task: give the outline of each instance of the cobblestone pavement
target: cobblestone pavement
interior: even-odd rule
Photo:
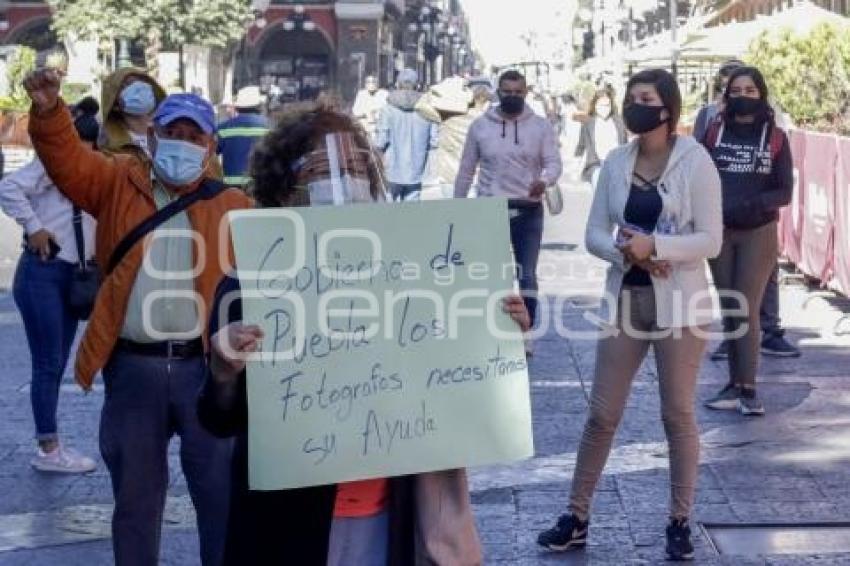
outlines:
[[[571,472],[586,411],[594,357],[593,341],[562,339],[552,330],[538,340],[531,368],[536,457],[526,462],[471,471],[472,495],[489,564],[652,564],[662,562],[668,486],[667,450],[660,421],[656,373],[651,359],[640,370],[611,457],[594,503],[588,550],[559,556],[540,553],[534,543],[536,533],[564,511]],[[782,288],[782,314],[791,339],[801,343],[805,355],[796,361],[765,360],[759,375],[768,415],[763,419],[746,420],[737,415],[699,410],[703,453],[695,523],[850,521],[850,388],[850,338],[834,335],[833,328],[848,305],[793,283]],[[109,523],[111,492],[105,468],[78,478],[36,474],[28,467],[33,448],[28,392],[29,364],[21,323],[9,295],[0,295],[0,508],[0,565],[110,565]],[[591,195],[576,184],[566,192],[566,213],[549,219],[541,265],[542,290],[548,303],[565,302],[561,324],[574,330],[590,328],[583,315],[592,310],[601,288],[602,267],[582,250],[583,223]],[[163,564],[198,564],[192,510],[172,446],[172,476],[162,554]],[[59,416],[64,440],[87,454],[98,455],[96,436],[102,390],[84,396],[68,376],[62,389]],[[850,553],[746,559],[718,555],[697,527],[697,561],[703,564],[850,564]],[[698,396],[703,400],[725,382],[725,367],[706,359],[700,374]]]

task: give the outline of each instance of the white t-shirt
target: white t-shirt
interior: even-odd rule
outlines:
[[[138,134],[134,132],[130,131],[129,133],[132,143],[140,148],[145,151],[145,152],[150,157],[150,151],[148,145],[148,138],[147,134]]]

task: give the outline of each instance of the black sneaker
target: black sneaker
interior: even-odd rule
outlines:
[[[725,340],[720,343],[720,344],[716,350],[709,356],[712,361],[718,361],[727,360],[729,357],[729,353],[730,345],[729,341]]]
[[[566,551],[572,548],[583,547],[586,545],[589,521],[582,521],[572,514],[559,516],[556,526],[540,533],[537,540],[538,544],[550,550],[561,552]]]
[[[740,396],[740,388],[733,384],[727,384],[724,388],[713,397],[704,402],[705,407],[716,410],[735,410],[739,405],[738,400]]]
[[[800,350],[791,344],[780,334],[765,334],[761,344],[761,353],[768,356],[787,358],[797,358],[801,356]]]
[[[677,561],[689,561],[694,559],[694,548],[691,539],[691,531],[687,519],[671,519],[669,525],[667,526],[666,533],[667,542],[666,549],[668,560]]]

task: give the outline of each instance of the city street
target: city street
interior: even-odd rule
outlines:
[[[850,336],[833,332],[843,313],[850,313],[848,302],[807,290],[798,280],[782,286],[781,313],[791,340],[800,344],[804,355],[797,360],[764,360],[759,376],[767,417],[747,420],[735,413],[718,413],[698,408],[703,453],[694,526],[699,564],[765,564],[767,557],[719,556],[700,525],[704,524],[781,523],[831,523],[850,519]],[[587,551],[548,556],[534,545],[537,533],[565,511],[569,481],[586,412],[594,359],[593,340],[564,340],[552,330],[538,341],[530,372],[536,453],[530,461],[471,471],[472,496],[488,564],[653,564],[663,562],[668,484],[667,451],[660,419],[656,369],[649,358],[636,379],[616,444],[595,499]],[[99,470],[87,476],[53,476],[36,473],[28,466],[34,448],[28,390],[29,362],[22,326],[9,292],[0,294],[0,494],[0,566],[95,565],[111,563],[110,533],[111,493],[108,476],[98,454],[97,431],[103,388],[84,395],[67,372],[60,399],[59,420],[63,440],[87,455],[98,455]],[[602,288],[602,265],[583,250],[584,222],[590,202],[589,189],[577,183],[566,183],[564,214],[548,218],[540,274],[545,303],[567,299],[562,323],[573,331],[592,328],[583,315],[593,310]],[[162,563],[185,566],[198,564],[193,512],[178,464],[176,441],[172,447],[171,483],[162,546]],[[772,557],[769,564],[841,564],[850,562],[850,541],[845,541],[845,554],[811,552]],[[698,394],[700,403],[726,382],[726,365],[706,359],[700,374]],[[1,242],[17,242],[5,222]],[[842,329],[850,334],[850,321],[845,320]]]

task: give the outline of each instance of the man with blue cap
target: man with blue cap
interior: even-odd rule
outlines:
[[[149,133],[150,159],[140,154],[105,155],[82,144],[59,94],[60,78],[56,71],[45,69],[32,72],[23,82],[32,100],[29,131],[35,149],[54,183],[73,202],[98,220],[96,260],[104,275],[86,333],[79,349],[75,370],[77,382],[88,392],[98,371],[102,371],[106,392],[100,426],[100,450],[110,473],[115,501],[112,529],[116,565],[153,566],[158,563],[161,523],[168,484],[168,444],[174,434],[181,436],[181,464],[197,514],[202,564],[212,566],[221,562],[228,512],[231,443],[214,438],[199,425],[195,411],[196,395],[204,379],[206,342],[202,333],[217,284],[232,263],[226,219],[228,211],[251,206],[250,200],[238,189],[226,187],[213,179],[209,168],[216,152],[214,113],[210,103],[192,94],[169,95],[156,110]]]

